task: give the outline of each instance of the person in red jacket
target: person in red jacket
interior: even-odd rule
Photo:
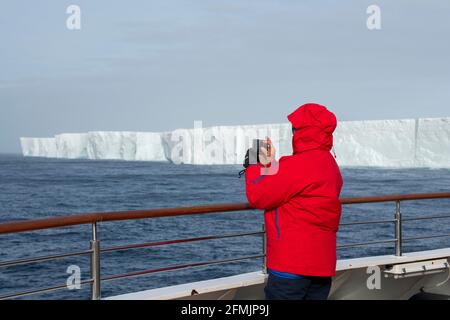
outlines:
[[[330,151],[333,145],[333,133],[337,124],[336,116],[322,105],[310,103],[301,106],[287,117],[292,125],[292,137],[293,155],[282,157],[278,162],[274,160],[275,150],[268,137],[269,151],[263,148],[259,163],[248,165],[245,172],[246,178],[246,194],[251,207],[265,210],[264,216],[266,231],[266,262],[268,278],[265,290],[266,299],[327,299],[331,286],[331,277],[335,275],[336,261],[336,234],[338,230],[341,213],[341,204],[339,197],[343,183],[342,177],[338,166]]]

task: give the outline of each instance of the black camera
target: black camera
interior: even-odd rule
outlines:
[[[255,158],[250,160],[254,160],[249,164],[255,164],[260,162],[261,147],[266,149],[268,153],[270,153],[270,149],[269,151],[270,145],[264,140],[259,139],[255,139],[253,140],[252,149],[254,150],[253,155]]]
[[[258,139],[254,139],[252,143],[252,147],[246,151],[245,159],[243,165],[245,169],[241,171],[239,173],[239,177],[243,175],[245,172],[245,170],[250,164],[256,164],[260,162],[260,160],[261,148],[265,148],[267,151],[269,155],[270,153],[270,144],[265,141],[267,140]]]

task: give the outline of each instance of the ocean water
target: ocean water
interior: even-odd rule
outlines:
[[[245,202],[244,180],[237,177],[240,166],[207,166],[177,165],[166,163],[112,161],[66,160],[36,158],[27,158],[17,155],[0,155],[0,223],[16,220],[35,219],[90,212],[131,210],[219,203]],[[102,223],[97,226],[102,248],[119,245],[262,230],[263,212],[255,210],[249,211]],[[262,241],[260,236],[248,236],[106,253],[101,255],[101,275],[106,276],[186,263],[231,258],[262,253]],[[342,197],[349,197],[430,192],[450,191],[450,169],[411,169],[341,168],[344,181]],[[91,236],[91,225],[85,225],[16,234],[0,235],[0,262],[88,249]],[[261,259],[238,262],[154,274],[102,283],[102,297],[141,290],[260,270],[262,265]],[[0,295],[65,284],[68,277],[67,268],[73,265],[80,267],[82,279],[89,279],[89,258],[83,256],[11,267],[0,267]],[[338,244],[394,238],[394,224],[372,225],[343,226],[338,233]],[[386,219],[394,218],[395,203],[345,205],[341,222]],[[402,202],[403,217],[450,214],[449,199]],[[403,237],[432,235],[450,233],[450,219],[403,223]],[[394,253],[393,243],[337,250],[339,258],[345,258]],[[24,299],[90,299],[90,285],[84,285],[78,290],[63,289],[55,292],[30,296]],[[450,237],[404,242],[404,252],[450,246]]]

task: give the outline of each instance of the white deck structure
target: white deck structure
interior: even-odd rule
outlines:
[[[401,256],[389,255],[340,260],[337,264],[337,273],[334,277],[329,299],[408,299],[421,292],[438,295],[442,298],[450,297],[450,271],[449,266],[450,248],[408,253]],[[264,299],[264,287],[267,275],[261,271],[257,271],[233,276],[177,285],[114,296],[105,299],[124,300],[194,299],[227,300],[237,299],[250,300]],[[379,267],[379,277],[377,280],[377,269],[372,267]],[[379,290],[376,286],[379,279]]]

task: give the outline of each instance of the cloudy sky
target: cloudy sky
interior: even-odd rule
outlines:
[[[99,1],[3,0],[0,11],[0,152],[20,152],[19,136],[52,136],[58,133],[97,130],[159,131],[193,127],[193,120],[203,120],[204,126],[285,122],[287,114],[301,104],[312,101],[327,105],[342,120],[385,119],[450,116],[450,2],[446,0],[399,1],[193,0]],[[367,6],[375,4],[381,8],[381,30],[370,31],[366,26]],[[81,30],[70,30],[66,28],[67,6],[75,4],[81,8]]]

